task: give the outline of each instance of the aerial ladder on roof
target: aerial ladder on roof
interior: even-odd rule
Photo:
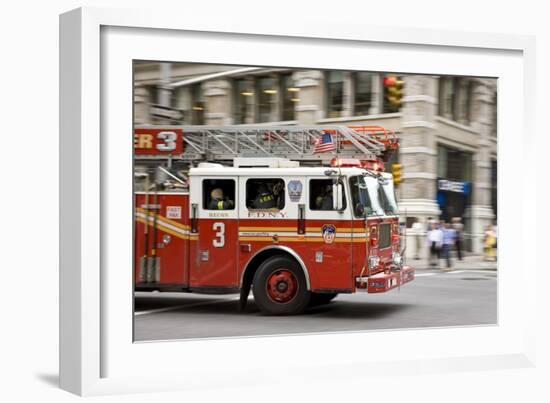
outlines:
[[[230,162],[237,158],[251,158],[280,157],[297,161],[305,165],[316,165],[329,163],[335,156],[342,158],[354,158],[364,161],[388,161],[391,155],[398,147],[398,139],[394,131],[380,126],[317,125],[313,126],[298,125],[294,126],[254,125],[222,126],[197,125],[193,126],[161,126],[167,129],[181,129],[184,147],[182,154],[170,156],[175,161],[192,163],[201,161]],[[330,134],[330,140],[333,144],[333,149],[328,152],[316,152],[316,146],[325,134]],[[148,156],[135,155],[137,159],[147,159]],[[157,126],[137,126],[141,128],[153,128]]]

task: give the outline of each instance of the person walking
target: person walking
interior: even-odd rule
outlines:
[[[415,248],[414,259],[419,261],[420,257],[420,252],[422,244],[422,242],[421,238],[423,234],[423,225],[419,222],[418,218],[415,217],[413,223],[411,227],[412,233],[415,238]]]
[[[496,261],[496,247],[497,241],[496,234],[491,225],[488,225],[485,231],[483,240],[484,244],[484,260],[492,261]]]
[[[447,268],[451,268],[452,264],[451,257],[451,250],[453,245],[455,245],[456,239],[457,237],[455,228],[452,228],[450,223],[445,223],[443,230],[442,250],[443,252],[442,256],[446,261]]]
[[[440,254],[443,238],[443,234],[441,230],[436,223],[432,223],[429,228],[430,228],[427,234],[427,240],[430,253],[429,258],[429,262],[430,266],[439,266],[439,262]]]
[[[454,217],[452,220],[452,226],[456,233],[455,247],[457,252],[457,256],[458,260],[462,260],[462,248],[463,240],[464,226],[462,222],[461,221],[461,217]]]

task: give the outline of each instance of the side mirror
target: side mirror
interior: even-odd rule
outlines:
[[[364,217],[365,213],[365,208],[363,204],[359,203],[358,202],[355,206],[354,211],[355,211],[355,215],[359,217]]]
[[[343,210],[344,206],[344,196],[343,185],[341,182],[337,182],[339,183],[333,184],[333,196],[334,194],[333,202],[333,206],[334,210],[341,211]]]

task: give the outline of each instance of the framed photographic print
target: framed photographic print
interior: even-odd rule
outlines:
[[[80,9],[61,15],[61,154],[60,379],[62,388],[84,395],[248,385],[284,381],[331,379],[445,371],[528,367],[533,361],[533,305],[535,258],[526,252],[534,223],[528,220],[528,192],[533,180],[516,170],[513,162],[526,161],[532,109],[528,107],[533,91],[533,39],[520,36],[371,28],[363,25],[283,24],[266,29],[259,21],[244,28],[235,22],[213,20],[184,23],[170,13]]]

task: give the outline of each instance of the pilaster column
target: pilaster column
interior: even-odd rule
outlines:
[[[298,71],[293,73],[293,77],[296,87],[300,89],[297,94],[300,101],[296,103],[295,112],[296,110],[296,120],[301,124],[315,124],[317,120],[324,117],[323,108],[323,93],[322,88],[323,80],[323,76],[322,72],[315,70],[306,70],[304,71]]]
[[[437,148],[435,128],[435,119],[437,104],[437,78],[429,76],[410,75],[404,77],[404,92],[401,123],[400,144],[399,150],[403,181],[400,186],[399,193],[400,200],[399,207],[401,216],[417,217],[423,228],[427,227],[428,218],[438,218],[440,211],[435,199],[436,193],[437,161]],[[428,253],[427,243],[422,241],[421,252],[421,257],[427,257]],[[409,247],[406,252],[407,257],[411,258],[414,254],[414,247]],[[406,239],[409,245],[413,245],[417,241],[412,235]]]
[[[134,123],[137,125],[151,123],[149,111],[150,96],[147,87],[139,85],[134,86]]]
[[[380,74],[373,74],[371,80],[371,106],[369,109],[369,114],[378,114],[382,113],[383,98],[383,94],[382,75]]]
[[[231,83],[227,80],[215,80],[204,82],[202,86],[205,102],[205,124],[210,125],[227,125],[232,124],[232,112]]]
[[[471,126],[479,135],[476,150],[473,156],[473,178],[472,201],[471,207],[466,210],[465,215],[468,222],[466,226],[470,228],[470,235],[472,239],[472,250],[476,253],[483,253],[482,239],[486,227],[493,224],[494,216],[491,205],[491,169],[490,148],[491,144],[490,137],[492,132],[493,116],[493,90],[489,81],[482,79],[476,79],[473,86],[471,110]]]
[[[354,102],[355,96],[355,91],[353,83],[352,72],[343,72],[343,104],[342,117],[349,117],[353,115]]]

